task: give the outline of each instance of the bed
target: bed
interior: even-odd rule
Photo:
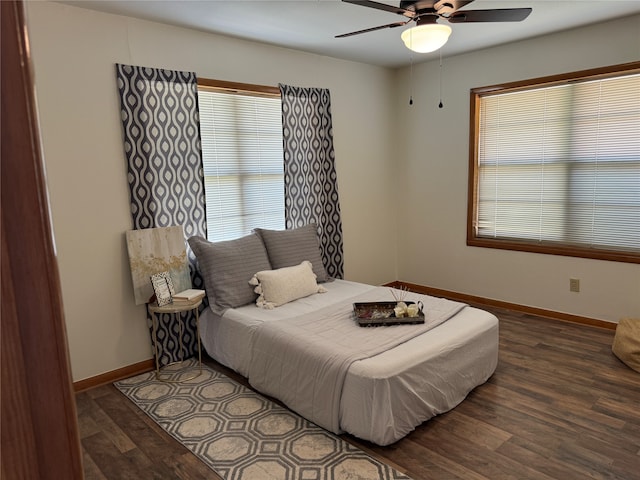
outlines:
[[[407,300],[424,302],[425,325],[399,325],[364,328],[356,325],[352,308],[355,302],[394,300],[390,289],[343,280],[334,280],[316,284],[314,292],[269,308],[256,308],[255,289],[251,289],[251,303],[239,298],[233,306],[222,305],[225,295],[208,275],[216,270],[219,283],[229,287],[230,273],[247,268],[238,278],[247,278],[247,272],[257,271],[245,244],[240,247],[242,259],[226,264],[230,252],[225,249],[212,265],[204,247],[211,248],[212,244],[190,240],[204,278],[210,305],[200,316],[200,336],[206,352],[217,361],[245,376],[256,389],[280,400],[302,416],[335,433],[347,433],[379,445],[387,445],[399,440],[429,418],[454,408],[476,387],[485,382],[495,372],[498,356],[498,319],[490,313],[456,302],[413,293],[407,294]],[[285,270],[273,256],[268,256],[268,274]],[[285,291],[295,290],[301,281],[288,285]]]

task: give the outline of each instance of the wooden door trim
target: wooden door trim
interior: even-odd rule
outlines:
[[[1,203],[2,247],[1,366],[1,423],[2,477],[32,479],[82,479],[83,475],[75,402],[73,392],[61,290],[49,211],[48,197],[41,150],[24,6],[22,1],[1,1],[1,88],[2,94],[1,121]]]

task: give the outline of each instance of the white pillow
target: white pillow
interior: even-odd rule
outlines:
[[[259,294],[256,304],[259,308],[271,309],[297,299],[305,297],[315,293],[323,293],[327,291],[324,287],[317,285],[316,276],[313,272],[313,267],[310,261],[306,260],[298,265],[290,267],[286,267],[274,270],[267,270],[256,273],[249,282],[249,284],[255,286],[254,292]]]

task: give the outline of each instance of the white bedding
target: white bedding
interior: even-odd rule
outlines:
[[[386,445],[400,439],[425,420],[454,407],[475,387],[485,382],[496,368],[498,352],[498,320],[493,314],[471,307],[465,307],[448,321],[429,331],[380,354],[352,363],[345,376],[340,403],[339,429],[380,445]],[[264,310],[251,305],[228,310],[221,318],[208,309],[201,315],[200,328],[203,345],[210,356],[248,378],[250,371],[251,351],[257,326],[265,322],[297,317],[341,301],[346,301],[370,291],[376,287],[347,281],[338,280],[324,284],[329,292],[300,299],[272,310]],[[420,294],[408,294],[407,300],[425,299]],[[389,297],[377,300],[394,300],[389,292]]]

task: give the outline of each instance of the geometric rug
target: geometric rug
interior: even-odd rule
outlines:
[[[179,442],[184,445],[225,480],[406,480],[410,478],[342,439],[222,374],[203,365],[199,377],[178,383],[169,383],[156,380],[154,371],[113,383],[117,388],[144,412]],[[164,367],[162,376],[173,375],[175,380],[193,375],[199,368],[196,361],[192,359],[181,365]]]

